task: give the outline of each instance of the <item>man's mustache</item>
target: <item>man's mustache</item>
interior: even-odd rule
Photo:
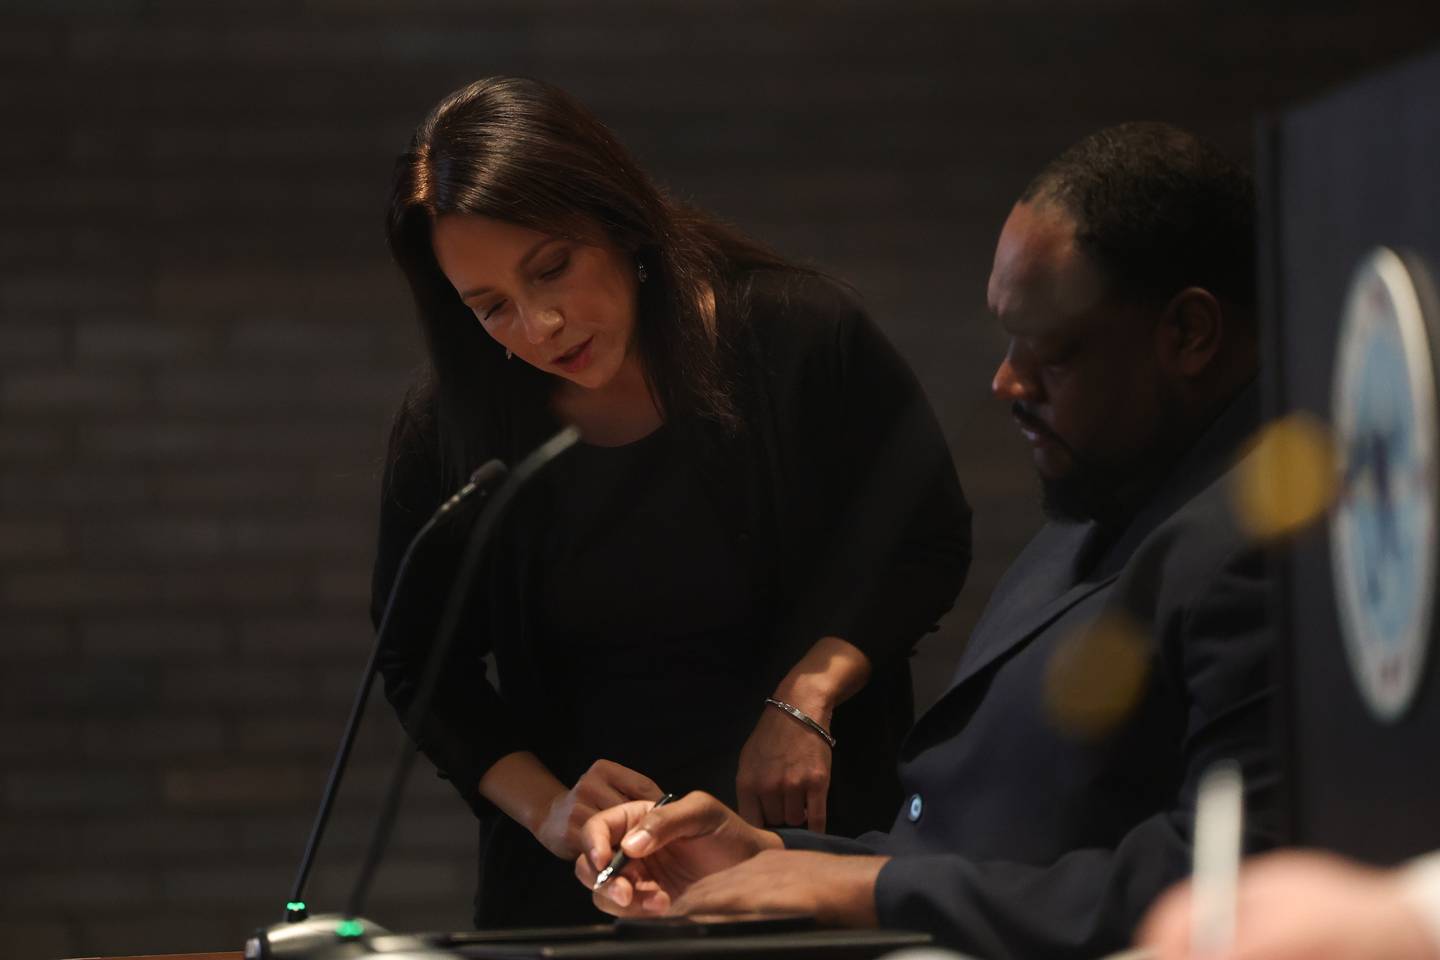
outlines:
[[[1091,465],[1086,458],[1081,456],[1068,442],[1031,411],[1021,401],[1014,401],[1012,405],[1012,414],[1028,428],[1048,438],[1065,452],[1075,466],[1087,470],[1091,469]]]
[[[1058,442],[1068,450],[1068,445],[1064,444],[1063,440],[1037,416],[1027,409],[1021,401],[1014,401],[1011,410],[1013,416],[1024,424],[1028,428],[1035,432],[1043,435]]]

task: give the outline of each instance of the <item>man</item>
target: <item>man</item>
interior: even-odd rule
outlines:
[[[948,691],[914,726],[902,750],[900,773],[908,796],[891,830],[850,841],[798,831],[758,831],[702,793],[650,813],[647,802],[617,807],[590,820],[576,875],[591,882],[618,842],[636,861],[595,897],[611,913],[801,911],[831,922],[926,930],[946,945],[980,957],[1094,957],[1126,945],[1150,900],[1188,870],[1194,791],[1202,771],[1222,757],[1239,761],[1247,782],[1250,848],[1267,844],[1266,815],[1275,780],[1265,727],[1271,694],[1263,553],[1233,526],[1222,477],[1257,424],[1251,181],[1217,151],[1189,134],[1161,124],[1129,124],[1091,135],[1051,163],[1023,193],[1002,230],[989,283],[988,303],[1010,340],[991,387],[1029,441],[1051,519],[1008,570],[975,629]]]

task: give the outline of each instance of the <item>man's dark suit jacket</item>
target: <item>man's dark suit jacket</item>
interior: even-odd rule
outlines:
[[[894,856],[879,875],[875,897],[882,926],[930,931],[946,945],[983,958],[1097,957],[1125,946],[1153,897],[1188,871],[1197,779],[1213,761],[1230,757],[1241,763],[1247,790],[1247,847],[1270,844],[1276,773],[1267,730],[1272,691],[1264,552],[1235,529],[1223,476],[1257,420],[1253,385],[1229,406],[1118,537],[1108,538],[1093,524],[1050,523],[1027,546],[1003,579],[977,625],[947,692],[921,717],[902,747],[900,770],[906,798],[891,830],[848,841],[783,830],[787,847]],[[1094,645],[1090,625],[1120,619],[1135,627],[1144,680],[1134,704],[1104,736],[1085,735],[1056,715],[1055,700],[1088,651],[1101,659],[1097,673],[1112,680],[1111,644]]]

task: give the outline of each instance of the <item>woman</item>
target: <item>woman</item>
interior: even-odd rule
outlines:
[[[597,809],[670,790],[708,789],[753,821],[854,833],[889,823],[899,796],[893,760],[912,713],[907,653],[954,600],[969,563],[969,514],[935,419],[905,364],[843,291],[662,195],[603,126],[560,90],[536,81],[491,77],[448,95],[423,122],[398,164],[388,225],[391,249],[412,287],[429,353],[429,372],[407,397],[394,426],[385,474],[372,608],[379,614],[408,539],[475,466],[494,456],[512,463],[565,422],[579,426],[583,439],[515,502],[474,591],[466,625],[426,721],[411,734],[482,820],[477,926],[587,922],[600,918],[571,876],[580,825]],[[381,662],[388,697],[404,716],[464,538],[463,524],[417,559],[397,602],[394,634]],[[488,683],[481,656],[494,653],[499,686]]]

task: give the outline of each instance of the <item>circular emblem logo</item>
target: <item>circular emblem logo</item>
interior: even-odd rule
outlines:
[[[1352,672],[1366,705],[1379,720],[1391,723],[1402,715],[1416,694],[1429,645],[1436,573],[1437,515],[1437,425],[1435,368],[1422,300],[1428,293],[1399,254],[1382,246],[1363,261],[1353,277],[1342,316],[1332,396],[1340,491],[1330,522],[1332,567],[1343,640]]]

